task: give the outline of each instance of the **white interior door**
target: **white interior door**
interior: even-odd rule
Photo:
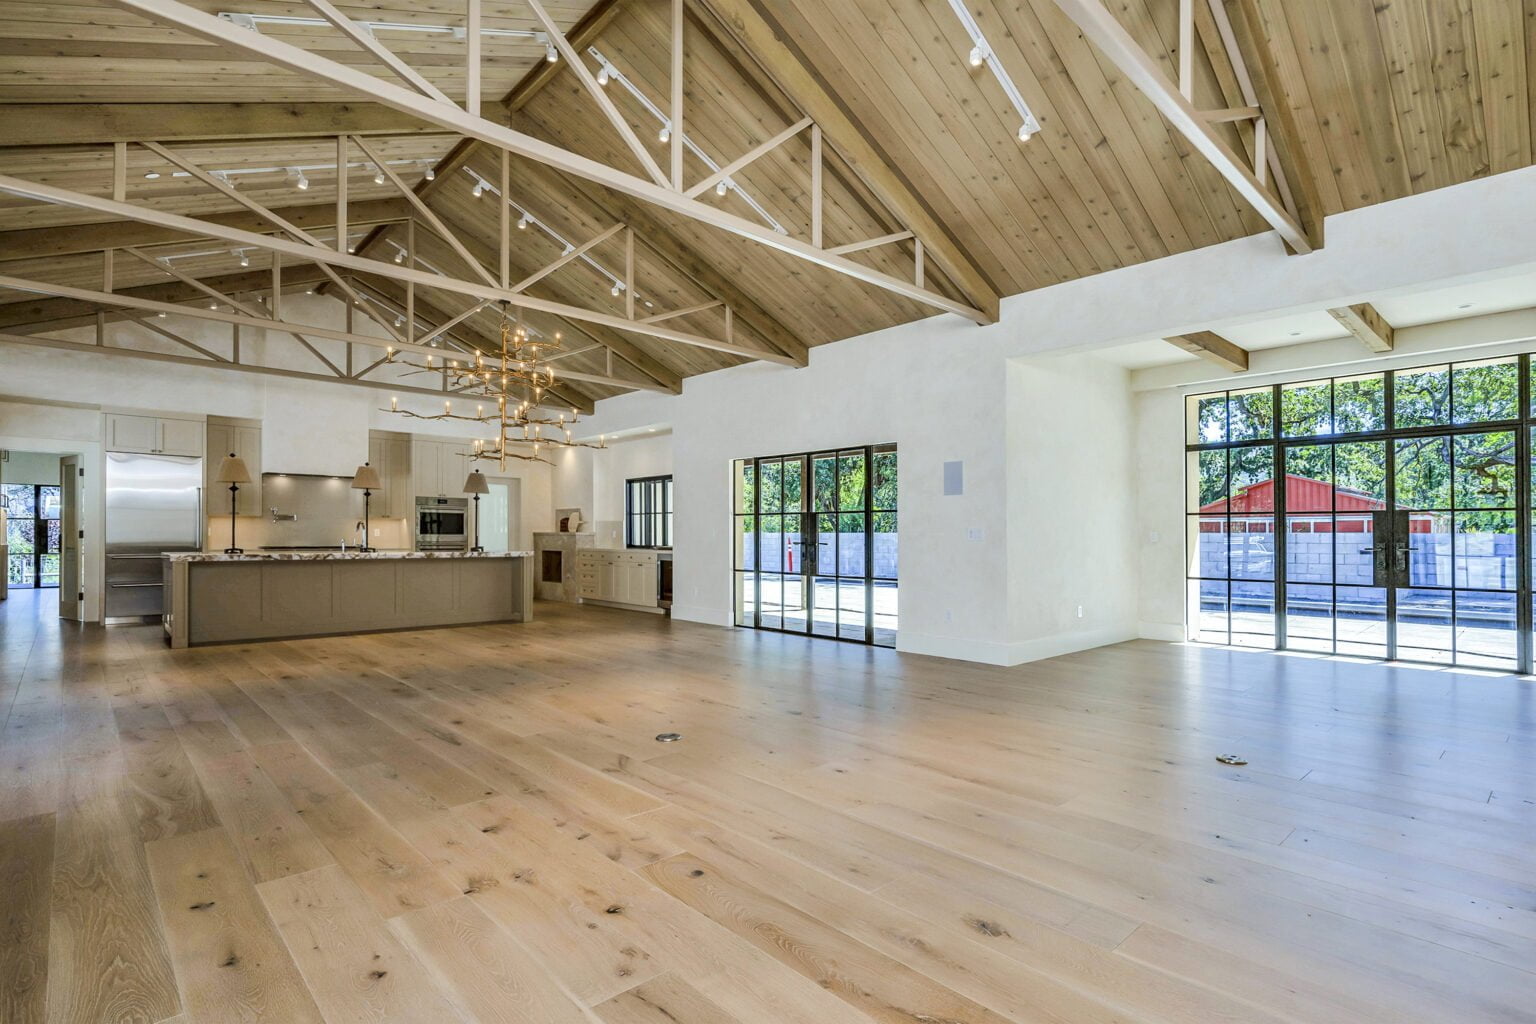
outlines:
[[[81,536],[83,532],[83,523],[80,511],[82,506],[83,475],[82,460],[79,456],[64,456],[60,461],[61,502],[60,515],[60,557],[58,599],[60,618],[79,621],[82,617],[83,582]]]

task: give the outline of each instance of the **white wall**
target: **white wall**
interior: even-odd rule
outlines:
[[[59,455],[19,451],[8,451],[7,456],[0,464],[0,482],[20,484],[44,484],[55,485],[60,482],[60,459]]]

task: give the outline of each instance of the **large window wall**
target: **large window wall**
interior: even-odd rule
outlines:
[[[1531,671],[1531,459],[1533,419],[1528,355],[1322,379],[1189,397],[1187,409],[1187,560],[1189,637],[1199,641],[1525,671]]]
[[[888,444],[736,461],[734,469],[736,623],[742,626],[807,634],[884,646],[894,646],[897,626],[898,564],[896,445]]]

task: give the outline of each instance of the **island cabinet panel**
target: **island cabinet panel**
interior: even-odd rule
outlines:
[[[335,616],[342,619],[358,619],[395,618],[401,610],[400,574],[396,565],[387,562],[356,563],[347,571],[334,574],[333,602]]]
[[[165,560],[167,589],[166,632],[173,647],[224,642],[357,633],[454,625],[531,620],[533,595],[532,562],[529,552],[506,555],[425,555],[401,554],[299,557],[201,554],[169,557]]]

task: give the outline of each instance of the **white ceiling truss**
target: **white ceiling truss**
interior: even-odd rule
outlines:
[[[605,187],[940,310],[953,312],[979,323],[995,322],[997,295],[980,295],[963,302],[931,289],[917,279],[899,278],[838,254],[812,240],[803,240],[689,197],[681,180],[684,124],[681,81],[683,0],[674,0],[669,170],[664,170],[619,113],[591,70],[536,0],[528,3],[546,34],[646,172],[644,177],[625,172],[479,116],[472,101],[468,110],[445,99],[329,59],[172,0],[112,0],[118,6],[210,41],[401,111],[465,137]],[[378,55],[383,45],[355,25],[349,36]],[[343,18],[327,0],[307,0],[332,25]],[[467,58],[478,63],[478,46],[467,46]],[[476,18],[480,0],[468,0],[471,18]],[[821,207],[820,189],[813,191],[812,206]],[[410,78],[391,64],[396,74],[410,82]],[[813,162],[813,181],[821,179]]]

